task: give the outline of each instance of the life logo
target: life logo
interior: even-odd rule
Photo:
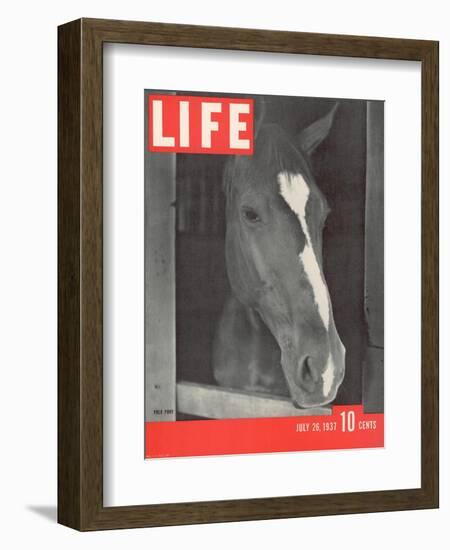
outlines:
[[[248,98],[162,95],[148,94],[148,150],[154,152],[249,155],[253,155],[254,137],[254,100]]]

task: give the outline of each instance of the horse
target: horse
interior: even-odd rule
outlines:
[[[254,154],[230,157],[224,167],[223,186],[226,197],[226,217],[225,252],[227,273],[231,290],[217,324],[212,348],[213,372],[216,383],[222,387],[290,397],[295,407],[308,408],[328,404],[334,400],[345,375],[345,348],[336,329],[331,301],[322,266],[322,232],[330,209],[312,174],[310,157],[330,132],[338,103],[330,111],[301,131],[294,140],[276,123],[262,123],[256,128]]]

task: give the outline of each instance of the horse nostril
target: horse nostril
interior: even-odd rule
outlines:
[[[306,391],[310,393],[314,391],[319,380],[319,372],[314,368],[313,359],[309,356],[307,356],[298,367],[296,374],[296,383]]]

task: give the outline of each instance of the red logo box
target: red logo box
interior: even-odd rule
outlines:
[[[148,99],[148,150],[154,152],[248,155],[253,154],[254,128],[254,104],[253,99],[243,98],[221,98],[215,97],[163,95],[149,94]]]

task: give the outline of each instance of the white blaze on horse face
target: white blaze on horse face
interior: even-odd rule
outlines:
[[[305,246],[299,257],[312,288],[315,301],[320,315],[327,330],[329,326],[329,298],[327,288],[313,248],[309,230],[306,219],[306,208],[310,192],[309,188],[302,175],[298,174],[291,174],[287,172],[282,172],[278,174],[278,181],[281,195],[285,201],[298,218],[300,222],[302,230],[305,236]]]
[[[332,360],[331,353],[328,358],[325,370],[322,374],[323,386],[323,393],[326,398],[329,394],[333,385],[334,377],[334,365]]]

